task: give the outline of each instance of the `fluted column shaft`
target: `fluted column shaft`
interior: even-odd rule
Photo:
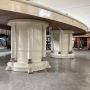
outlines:
[[[11,26],[12,26],[11,29],[12,29],[11,32],[11,59],[12,59],[16,60],[17,58],[17,44],[16,39],[17,41],[16,33],[17,35],[16,29],[16,25],[12,23]]]
[[[43,29],[42,34],[42,46],[43,44],[42,53],[42,57],[46,57],[46,27],[48,27],[44,25],[42,28]]]
[[[53,38],[54,42],[53,46],[54,44],[54,49],[52,53],[51,54],[52,57],[61,58],[66,58],[70,56],[71,57],[74,55],[71,55],[73,46],[72,35],[73,32],[69,30],[53,30],[53,34],[54,32],[53,36],[54,40]]]
[[[12,32],[12,42],[13,44],[14,42],[16,46],[17,44],[17,51],[15,48],[17,62],[14,62],[12,68],[13,71],[28,71],[30,69],[31,71],[35,71],[42,70],[42,69],[49,68],[50,67],[47,61],[42,61],[42,57],[45,56],[46,56],[46,29],[48,25],[49,24],[47,24],[44,22],[33,20],[20,19],[16,20],[13,20],[9,23],[11,23],[11,28],[13,24],[14,27],[15,26],[15,28],[13,27],[12,29],[16,29],[14,31],[16,32]],[[13,49],[15,47],[12,43],[12,53],[13,55],[11,56],[14,56],[15,55]],[[13,35],[16,35],[16,43],[13,40]]]

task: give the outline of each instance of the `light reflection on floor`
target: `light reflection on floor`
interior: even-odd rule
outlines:
[[[0,90],[90,90],[90,52],[88,51],[75,51],[76,55],[77,56],[73,59],[58,59],[47,57],[46,60],[48,60],[50,64],[53,67],[50,69],[38,72],[35,72],[32,74],[23,73],[19,72],[15,72],[5,71],[6,63],[9,60],[10,56],[2,57],[0,59]]]

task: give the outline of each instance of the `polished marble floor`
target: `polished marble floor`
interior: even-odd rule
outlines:
[[[32,73],[32,74],[25,73],[21,72],[17,72],[5,71],[6,63],[10,59],[10,55],[5,56],[1,56],[0,59],[0,90],[90,90],[90,51],[75,51],[76,57],[73,59],[58,59],[47,57],[48,58],[44,58],[49,61],[49,62],[52,67],[51,69],[46,70]]]

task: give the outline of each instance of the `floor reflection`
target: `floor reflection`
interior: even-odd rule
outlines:
[[[52,66],[51,69],[45,70],[39,72],[35,72],[31,74],[24,73],[20,72],[16,72],[6,71],[5,72],[6,62],[8,62],[10,56],[7,56],[1,59],[0,60],[0,90],[90,90],[90,52],[88,51],[75,51],[76,57],[73,59],[57,59],[48,57],[44,59],[47,60],[48,60],[51,66]]]

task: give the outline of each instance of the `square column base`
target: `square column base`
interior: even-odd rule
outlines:
[[[40,62],[28,64],[15,62],[14,63],[10,62],[7,64],[6,70],[9,70],[22,72],[26,72],[30,73],[31,72],[43,70],[51,67],[48,62],[49,61],[42,61]]]
[[[50,57],[59,58],[74,58],[76,56],[73,54],[60,54],[52,53],[51,52]]]

